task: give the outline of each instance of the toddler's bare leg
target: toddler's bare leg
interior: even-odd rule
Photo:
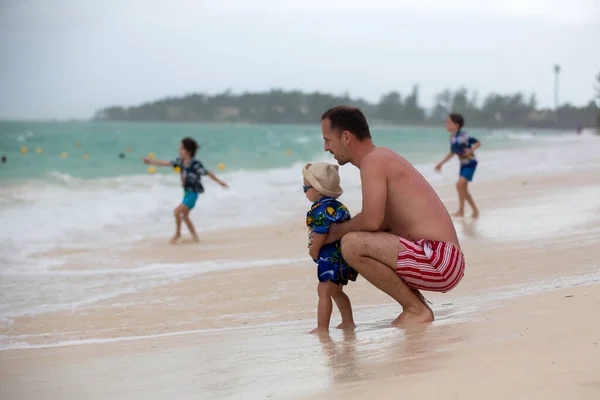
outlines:
[[[343,291],[344,286],[340,284],[335,286],[332,296],[339,310],[341,315],[342,321],[337,327],[339,329],[354,329],[355,327],[350,299]]]
[[[318,327],[309,333],[316,333],[327,332],[329,328],[329,324],[333,306],[332,297],[333,290],[335,289],[335,285],[330,282],[319,282],[318,287],[318,308],[317,317]]]

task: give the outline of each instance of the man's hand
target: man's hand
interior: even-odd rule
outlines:
[[[226,188],[226,189],[230,187],[228,185],[227,183],[223,181],[219,181],[218,183],[219,183],[221,187]]]
[[[440,172],[441,172],[443,164],[442,163],[438,163],[435,167],[435,171],[439,173]]]
[[[325,243],[331,243],[341,238],[342,236],[342,231],[341,227],[337,224],[332,222],[329,226],[329,232]]]

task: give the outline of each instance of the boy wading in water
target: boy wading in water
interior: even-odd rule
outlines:
[[[181,141],[179,149],[179,157],[172,161],[143,159],[143,163],[152,165],[179,167],[182,185],[184,190],[183,202],[174,209],[174,213],[176,224],[176,232],[170,242],[172,244],[176,244],[181,237],[181,222],[184,221],[190,232],[194,241],[198,242],[198,237],[193,224],[189,217],[189,213],[195,205],[199,194],[204,192],[204,188],[201,182],[201,177],[207,175],[213,180],[223,187],[228,188],[227,184],[219,179],[213,172],[206,169],[200,161],[194,158],[196,152],[199,147],[194,139],[187,137]]]
[[[339,240],[326,244],[330,224],[349,220],[351,216],[346,206],[336,199],[344,192],[339,184],[340,180],[337,165],[325,163],[306,164],[302,171],[304,178],[304,191],[308,200],[313,203],[306,217],[306,224],[309,230],[309,254],[317,265],[318,289],[318,327],[309,333],[328,332],[333,307],[332,300],[336,303],[342,318],[342,323],[336,327],[342,329],[351,329],[355,327],[350,301],[348,297],[343,291],[343,286],[347,284],[349,280],[356,281],[358,273],[343,260],[341,253],[341,245]]]

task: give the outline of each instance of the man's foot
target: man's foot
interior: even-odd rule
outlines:
[[[458,211],[456,212],[451,214],[451,216],[458,217],[463,217],[464,213],[460,211]]]
[[[198,236],[194,234],[193,236],[192,234],[192,241],[196,243],[200,242],[199,238]]]
[[[179,241],[181,237],[180,235],[174,235],[172,239],[171,239],[169,243],[172,244],[177,244]]]
[[[471,217],[474,219],[477,219],[479,216],[480,215],[478,210],[474,210],[472,213]]]
[[[416,289],[412,291],[418,298],[422,305],[414,310],[404,310],[391,324],[392,327],[397,327],[402,328],[418,324],[433,322],[434,318],[434,314],[423,295]]]
[[[319,334],[328,333],[328,328],[324,327],[318,327],[309,332],[311,334]]]
[[[335,328],[338,329],[347,330],[351,330],[355,329],[356,325],[355,326],[354,322],[342,322]]]
[[[405,310],[391,323],[391,327],[404,328],[420,324],[428,323],[433,322],[434,318],[433,314],[428,308],[424,307],[416,311],[412,311]]]

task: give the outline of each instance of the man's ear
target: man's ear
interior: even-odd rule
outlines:
[[[312,166],[312,163],[308,163],[307,165],[306,163],[305,169],[311,168],[309,167]]]
[[[333,164],[333,167],[337,170],[335,171],[339,171],[339,165]]]
[[[350,143],[352,134],[348,131],[345,131],[342,133],[344,142],[347,146]]]

